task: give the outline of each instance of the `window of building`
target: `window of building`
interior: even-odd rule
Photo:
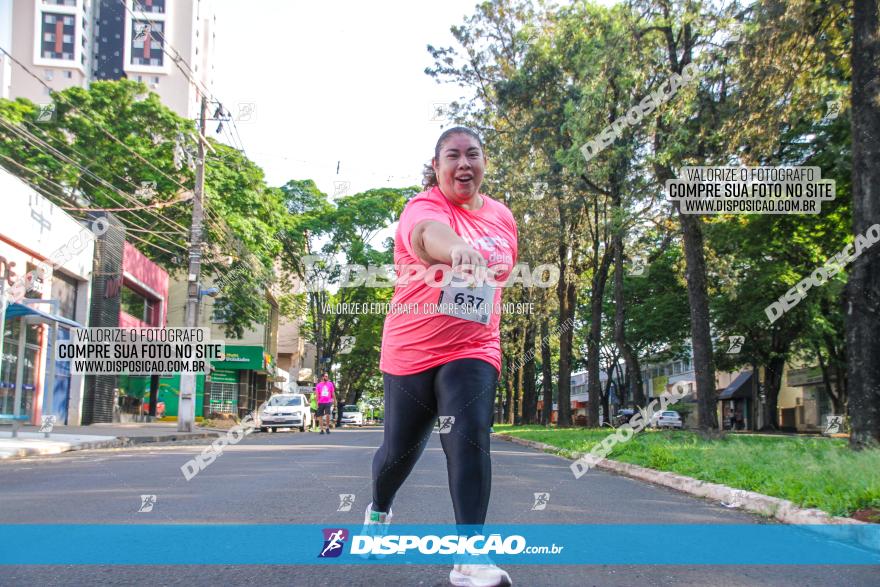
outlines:
[[[73,15],[47,12],[43,14],[41,33],[41,54],[43,58],[74,60],[74,41],[76,34],[76,19]]]
[[[133,20],[131,35],[131,65],[162,66],[164,62],[163,40],[164,28],[164,22],[159,21]]]
[[[51,298],[59,301],[59,305],[57,313],[61,316],[72,320],[76,320],[76,311],[78,291],[78,281],[56,270],[52,274]]]
[[[43,0],[43,4],[62,6],[70,6],[72,7],[76,5],[76,0]]]
[[[148,13],[161,14],[165,13],[165,0],[134,0],[134,9],[139,12]]]
[[[46,70],[45,69],[44,76],[45,80],[49,81],[53,80],[54,76],[54,71],[50,69]]]
[[[150,325],[155,325],[154,321],[156,312],[157,303],[124,284],[121,291],[120,307],[126,313]]]

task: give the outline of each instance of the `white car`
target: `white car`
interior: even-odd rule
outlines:
[[[342,411],[341,424],[349,424],[359,426],[363,426],[364,424],[363,413],[358,410],[357,406],[353,405],[343,405]]]
[[[682,419],[679,413],[675,411],[662,411],[656,421],[656,426],[659,428],[683,428],[683,424]]]
[[[296,427],[303,433],[311,424],[311,412],[309,403],[303,394],[278,394],[271,397],[258,409],[258,425],[261,431],[276,430],[282,427]]]

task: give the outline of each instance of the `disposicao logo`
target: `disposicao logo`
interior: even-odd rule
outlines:
[[[344,529],[325,529],[322,530],[324,536],[323,547],[318,557],[323,558],[339,557],[342,553],[344,544],[349,535],[348,530]]]

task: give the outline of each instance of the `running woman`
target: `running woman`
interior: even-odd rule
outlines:
[[[504,204],[479,192],[487,162],[479,136],[468,128],[456,127],[446,130],[438,139],[430,168],[426,165],[425,182],[427,190],[414,197],[405,207],[396,232],[394,258],[399,278],[391,305],[416,305],[417,313],[389,312],[384,323],[380,364],[383,373],[385,414],[383,443],[374,456],[372,467],[373,495],[364,519],[373,531],[386,531],[391,517],[392,501],[422,453],[438,418],[444,427],[440,439],[447,459],[448,481],[457,524],[479,528],[485,523],[491,487],[490,433],[496,384],[501,370],[500,324],[501,287],[517,260],[517,228],[513,215]],[[484,557],[481,561],[490,564],[454,564],[449,580],[456,586],[483,587],[512,585],[509,575]],[[461,285],[463,272],[476,277],[469,288],[443,286],[450,268]],[[428,268],[419,279],[419,268]]]
[[[327,373],[323,373],[322,380],[316,386],[316,391],[318,408],[317,413],[321,429],[320,434],[330,434],[329,424],[331,415],[331,410],[335,397],[335,385],[330,381]]]

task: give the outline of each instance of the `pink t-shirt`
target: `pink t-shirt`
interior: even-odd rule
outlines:
[[[335,390],[334,384],[330,381],[325,382],[321,381],[316,385],[317,399],[317,403],[321,404],[328,403],[332,403],[332,395]]]
[[[485,360],[501,371],[500,320],[501,287],[495,288],[491,314],[487,325],[431,311],[422,311],[438,303],[441,289],[430,285],[422,278],[398,281],[384,325],[380,363],[380,371],[395,375],[415,374],[460,358],[476,358]],[[399,279],[407,270],[401,266],[426,265],[412,250],[411,235],[417,223],[426,220],[434,220],[451,226],[456,233],[484,255],[490,268],[501,265],[505,268],[492,279],[501,285],[509,276],[517,260],[517,229],[513,215],[504,204],[481,194],[484,204],[477,210],[467,210],[449,201],[437,186],[416,196],[404,208],[395,236],[394,259]],[[442,281],[442,274],[435,271],[435,282]],[[403,309],[416,311],[394,311]]]

